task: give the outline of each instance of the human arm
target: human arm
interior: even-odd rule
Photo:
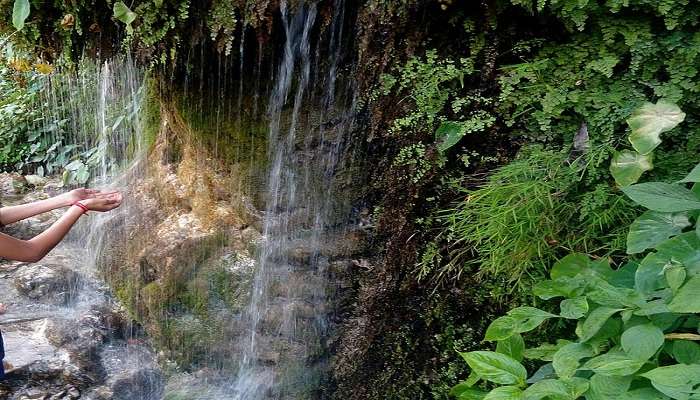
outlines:
[[[2,207],[0,210],[0,224],[6,225],[40,214],[59,208],[70,206],[74,202],[94,197],[102,193],[98,190],[81,188],[47,199],[21,205]]]
[[[0,233],[0,257],[17,261],[32,262],[36,262],[40,260],[62,240],[75,223],[85,211],[80,206],[72,206],[50,227],[40,234],[29,240],[22,240]],[[91,210],[98,211],[108,211],[117,207],[121,204],[122,198],[119,193],[115,193],[108,196],[102,196],[98,198],[92,198],[81,201],[84,206]]]

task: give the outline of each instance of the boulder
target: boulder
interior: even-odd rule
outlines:
[[[34,300],[49,300],[65,302],[69,300],[71,290],[76,287],[80,279],[79,274],[64,266],[36,264],[30,264],[18,270],[15,274],[15,286],[20,293]]]

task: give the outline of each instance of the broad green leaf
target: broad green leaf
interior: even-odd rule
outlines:
[[[621,337],[621,345],[626,354],[633,359],[643,361],[650,359],[664,343],[665,338],[663,333],[659,328],[652,324],[645,324],[631,327],[624,332]]]
[[[622,150],[624,151],[615,153],[610,165],[610,171],[617,184],[620,186],[628,186],[636,183],[643,174],[645,172],[653,169],[652,154],[643,155],[633,151],[627,150]]]
[[[631,224],[627,239],[627,254],[635,254],[654,247],[670,237],[680,234],[684,228],[690,226],[690,221],[687,214],[683,213],[664,213],[653,211],[646,211]]]
[[[682,186],[660,182],[650,182],[646,183],[637,184],[621,188],[623,192],[635,202],[653,211],[666,212],[679,212],[700,209],[700,200],[694,193]]]
[[[555,280],[561,277],[567,277],[571,278],[574,277],[580,273],[586,271],[590,266],[590,259],[584,254],[576,253],[572,253],[557,261],[552,268],[550,273],[553,280]]]
[[[637,389],[624,393],[617,397],[614,398],[617,400],[669,400],[665,395],[653,388],[640,388],[642,389]],[[610,398],[605,398],[607,400]]]
[[[546,280],[536,283],[533,289],[534,294],[539,297],[546,300],[557,297],[575,297],[581,294],[587,282],[582,277],[578,276],[573,278],[567,277],[560,277],[555,280]]]
[[[638,371],[644,364],[646,360],[640,360],[632,359],[623,353],[613,352],[608,352],[610,353],[600,355],[587,361],[581,368],[590,370],[598,374],[608,376],[624,376],[631,375]]]
[[[480,400],[484,398],[486,394],[486,392],[480,389],[472,388],[471,385],[466,382],[462,382],[451,388],[449,395],[461,400]]]
[[[560,304],[560,314],[563,318],[572,319],[579,319],[583,317],[588,311],[589,307],[585,296],[582,296],[571,299],[563,300]]]
[[[561,399],[567,399],[574,400],[569,392],[569,388],[561,381],[553,379],[546,379],[537,382],[526,388],[523,394],[523,400],[555,399],[558,400]]]
[[[556,379],[557,377],[553,367],[552,363],[547,363],[540,367],[526,382],[530,384],[540,381],[544,379]]]
[[[571,398],[576,399],[580,398],[588,389],[590,387],[590,383],[588,379],[577,377],[572,378],[560,379],[566,386]]]
[[[75,160],[65,166],[65,170],[71,171],[75,171],[79,169],[84,166],[83,162],[80,160]]]
[[[515,321],[512,317],[508,316],[502,316],[492,321],[486,331],[484,340],[489,341],[495,341],[502,340],[506,339],[515,333]]]
[[[598,307],[591,312],[588,316],[579,326],[580,329],[576,330],[582,342],[585,342],[592,338],[601,328],[610,317],[623,309],[604,307]]]
[[[633,147],[641,154],[647,154],[654,150],[661,142],[660,134],[672,129],[685,119],[685,115],[677,105],[661,100],[655,104],[651,103],[646,103],[632,113],[627,122],[631,129],[629,140]]]
[[[700,384],[700,364],[677,364],[674,365],[659,367],[646,372],[640,375],[650,380],[653,386],[661,392],[673,398],[682,398],[684,394],[686,396],[694,391],[694,387]]]
[[[672,349],[671,353],[674,358],[678,363],[687,364],[700,364],[700,345],[692,341],[686,340],[674,340],[672,343]]]
[[[518,400],[522,399],[522,390],[515,386],[505,386],[494,389],[485,396],[483,400]]]
[[[665,279],[663,273],[663,268],[668,262],[667,257],[656,253],[649,253],[642,261],[636,271],[635,276],[635,286],[636,290],[644,294],[648,294],[665,287]]]
[[[657,254],[666,260],[666,264],[670,263],[672,264],[679,263],[686,267],[686,271],[689,276],[700,274],[700,238],[693,232],[686,232],[667,240],[656,246]]]
[[[18,31],[23,29],[25,22],[28,17],[30,13],[30,5],[29,0],[15,0],[14,2],[12,16],[12,21],[13,25]]]
[[[652,316],[657,314],[670,313],[670,311],[667,306],[664,300],[660,299],[656,299],[642,304],[638,310],[634,311],[634,315],[641,316]]]
[[[644,298],[639,293],[632,289],[617,287],[611,285],[605,281],[601,280],[596,280],[592,286],[594,290],[590,291],[587,295],[588,300],[603,306],[617,308],[634,307],[639,306],[645,302]]]
[[[466,125],[462,123],[453,121],[446,121],[441,123],[440,127],[435,131],[435,139],[438,143],[438,149],[440,152],[444,152],[459,142],[466,133],[467,129]]]
[[[126,25],[127,31],[130,35],[133,31],[131,24],[136,20],[136,14],[127,7],[122,1],[119,1],[114,4],[113,9],[113,13],[115,18],[120,21]]]
[[[546,343],[542,344],[538,347],[526,349],[523,353],[525,358],[532,359],[538,359],[544,361],[553,361],[553,356],[558,350],[572,342],[565,340],[559,339],[556,344]]]
[[[502,385],[521,385],[525,383],[527,373],[524,367],[517,361],[505,355],[499,353],[487,351],[474,351],[466,353],[460,353],[472,370],[485,380]]]
[[[678,289],[682,286],[685,281],[687,274],[685,267],[681,264],[672,260],[664,268],[664,275],[667,283],[671,290],[675,294]]]
[[[539,326],[545,320],[557,316],[548,312],[533,307],[525,306],[512,309],[507,313],[515,322],[515,332],[520,333],[527,332]]]
[[[668,305],[669,311],[676,313],[700,313],[700,275],[695,275],[677,291],[670,303]]]
[[[572,343],[565,346],[555,353],[553,357],[553,367],[557,374],[561,378],[571,378],[579,367],[581,359],[595,356],[594,350],[590,345],[583,343]]]
[[[84,165],[76,171],[76,175],[75,177],[77,182],[82,185],[86,183],[89,179],[90,175],[89,170],[87,166]]]
[[[629,390],[632,380],[632,376],[607,376],[598,374],[594,374],[590,379],[590,385],[589,390],[586,394],[586,399],[591,400],[602,400],[615,399]]]
[[[681,183],[696,182],[700,182],[700,164],[697,164],[685,178],[678,182]]]
[[[525,348],[524,340],[521,335],[516,333],[506,339],[498,341],[496,348],[496,352],[506,355],[520,362],[523,360],[523,352]]]

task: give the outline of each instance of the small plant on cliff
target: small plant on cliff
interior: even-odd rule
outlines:
[[[492,322],[485,334],[485,341],[496,341],[496,351],[474,351],[461,354],[473,372],[469,379],[453,388],[451,394],[461,400],[480,399],[636,399],[669,399],[686,400],[700,397],[700,350],[698,330],[700,307],[700,262],[700,226],[697,222],[700,208],[700,164],[677,184],[658,182],[635,184],[637,178],[631,179],[627,173],[615,177],[624,184],[622,191],[636,203],[648,209],[632,223],[627,239],[627,253],[634,256],[618,269],[611,269],[608,259],[591,260],[586,254],[572,253],[555,264],[550,272],[550,278],[535,285],[532,293],[544,300],[563,298],[559,305],[560,313],[556,314],[532,307],[518,307]],[[632,130],[630,141],[637,151],[651,152],[661,133],[675,127],[684,117],[674,105],[658,103],[645,105],[629,119]],[[522,334],[535,329],[548,319],[561,319],[576,322],[575,339],[563,338],[526,350]],[[521,363],[524,358],[548,362],[530,375]],[[473,386],[480,380],[498,385],[488,392]],[[637,257],[649,249],[654,249],[641,259]],[[613,163],[613,170],[620,161],[618,157]],[[685,187],[693,182],[692,189]]]

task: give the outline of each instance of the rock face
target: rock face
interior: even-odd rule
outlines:
[[[33,264],[21,268],[15,275],[14,283],[17,289],[20,293],[34,300],[53,301],[64,303],[70,299],[70,292],[79,285],[80,277],[76,272],[66,266],[54,265]]]

